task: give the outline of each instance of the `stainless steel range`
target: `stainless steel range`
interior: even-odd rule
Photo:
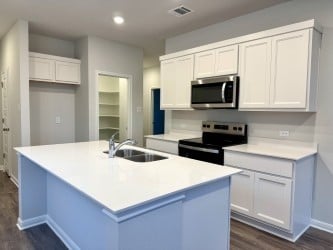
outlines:
[[[247,143],[247,125],[240,123],[226,123],[210,121],[204,121],[202,124],[202,137],[198,138],[180,140],[178,145],[179,149],[179,155],[190,158],[199,160],[224,165],[224,156],[223,147]]]

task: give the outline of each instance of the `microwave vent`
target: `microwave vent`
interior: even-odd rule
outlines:
[[[175,16],[180,17],[184,16],[194,11],[190,9],[189,8],[182,5],[181,5],[177,7],[168,11],[171,14]]]

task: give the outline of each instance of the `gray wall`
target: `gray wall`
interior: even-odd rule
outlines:
[[[96,71],[104,71],[119,74],[132,75],[132,137],[137,140],[138,144],[142,146],[143,138],[143,115],[142,108],[143,102],[142,98],[143,86],[143,50],[138,48],[107,40],[95,37],[88,37],[88,59],[89,99],[89,125],[90,139],[96,139],[96,130],[97,132],[96,123],[97,116],[96,107]],[[139,112],[137,112],[137,108],[139,108]]]
[[[36,145],[62,143],[73,142],[75,141],[75,91],[78,86],[66,84],[43,83],[31,81],[30,84],[30,107],[31,143],[32,145]],[[35,52],[43,53],[73,58],[75,50],[74,42],[54,38],[35,34],[29,34],[29,50]],[[56,117],[60,116],[61,124],[56,124]]]
[[[317,160],[313,207],[313,218],[333,225],[333,200],[329,198],[333,189],[333,121],[331,108],[333,107],[333,87],[332,83],[333,77],[332,73],[333,61],[333,30],[329,28],[333,26],[333,0],[294,0],[246,15],[171,38],[166,40],[166,53],[174,52],[209,43],[276,27],[314,18],[325,27],[323,35],[319,77],[318,108],[318,113],[244,112],[215,110],[205,111],[172,111],[172,118],[169,122],[173,128],[199,130],[201,120],[208,119],[222,121],[243,121],[249,124],[250,136],[255,136],[271,138],[278,138],[278,131],[287,129],[291,131],[289,139],[309,142],[316,141],[319,145],[319,152]]]
[[[12,177],[17,181],[18,176],[17,159],[16,153],[14,152],[13,147],[30,145],[30,131],[29,96],[29,78],[28,43],[28,22],[19,20],[10,29],[1,40],[0,66],[2,71],[8,71],[8,104],[9,108],[8,115],[8,122],[10,130],[9,137],[11,147],[9,150],[9,155],[8,159],[11,170]]]
[[[30,82],[30,109],[31,131],[31,145],[39,145],[63,143],[74,142],[75,138],[75,88],[74,86],[62,84]],[[56,124],[56,116],[60,117],[61,124]]]
[[[80,87],[76,88],[75,99],[75,141],[78,142],[85,141],[89,141],[89,93],[88,64],[89,60],[88,55],[89,50],[88,49],[88,36],[77,41],[75,47],[75,57],[81,60],[81,82]]]
[[[29,51],[42,53],[59,56],[74,58],[75,44],[74,42],[56,38],[30,33],[29,36]]]

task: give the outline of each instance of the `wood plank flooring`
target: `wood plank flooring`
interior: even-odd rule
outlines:
[[[67,249],[65,245],[61,241],[46,224],[38,226],[22,231],[19,230],[16,225],[18,214],[18,192],[17,188],[3,171],[0,171],[0,250],[56,250]]]
[[[55,250],[68,249],[60,240],[47,225],[41,225],[27,230],[21,231],[16,227],[16,223],[18,215],[18,194],[16,186],[12,183],[4,172],[0,171],[0,250]],[[230,250],[290,250],[333,250],[333,234],[325,232],[312,228],[308,229],[296,243],[292,243],[256,229],[236,221],[231,220],[231,233]],[[210,249],[201,249],[208,250]]]

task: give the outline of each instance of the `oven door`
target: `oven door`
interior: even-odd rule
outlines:
[[[191,106],[197,109],[220,108],[237,108],[238,90],[238,77],[233,76],[231,77],[221,77],[217,78],[203,79],[191,82]]]
[[[223,157],[223,150],[221,149],[205,148],[203,147],[186,145],[179,143],[178,147],[179,153],[179,155],[185,157],[202,161],[218,164],[223,165],[224,160]]]

